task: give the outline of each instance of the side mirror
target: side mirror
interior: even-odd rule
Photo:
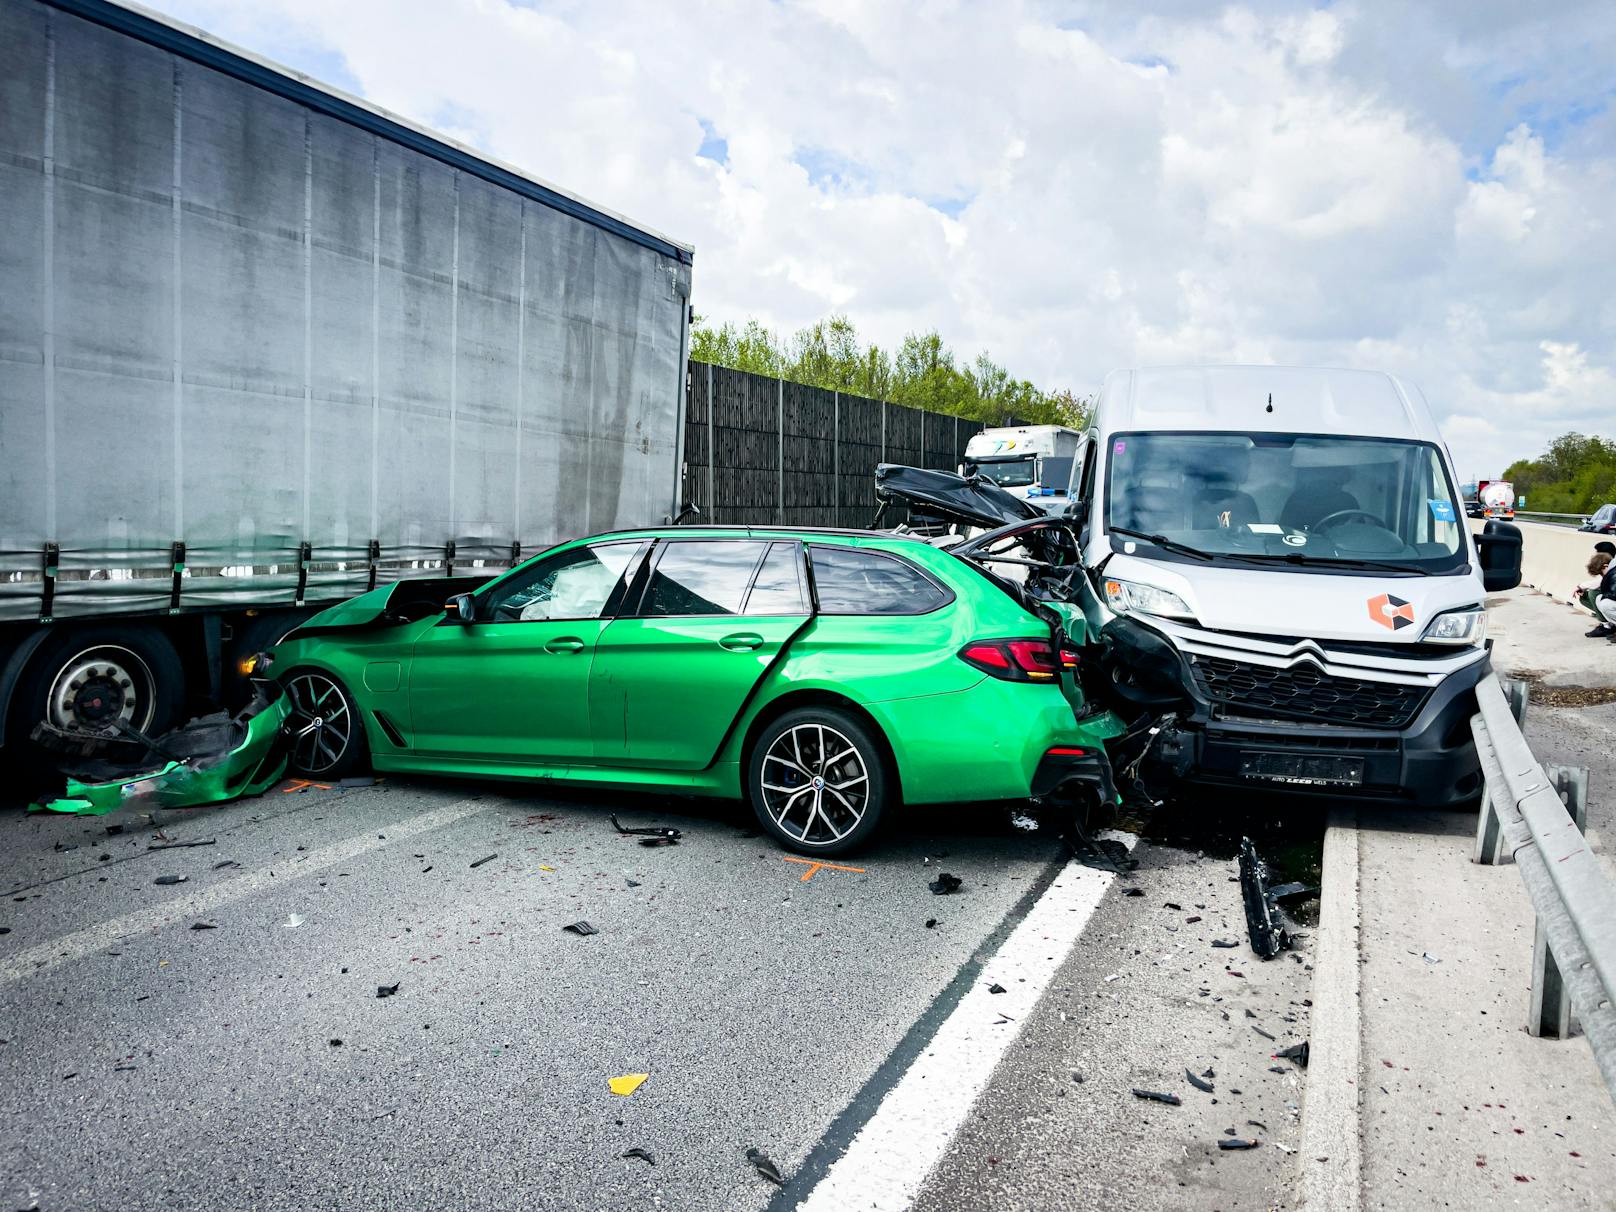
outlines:
[[[1483,532],[1475,536],[1481,565],[1484,588],[1489,594],[1515,588],[1521,583],[1522,535],[1518,527],[1509,523],[1492,520],[1487,522]]]
[[[1076,527],[1080,528],[1086,524],[1089,510],[1088,502],[1084,500],[1073,500],[1068,503],[1063,511],[1061,516],[1069,521]]]
[[[467,624],[475,622],[475,606],[473,597],[469,594],[458,594],[448,600],[445,607],[447,618],[451,621]]]

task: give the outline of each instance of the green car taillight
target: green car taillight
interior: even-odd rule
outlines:
[[[1079,661],[1078,652],[1063,647],[1057,652],[1047,639],[1029,638],[977,640],[959,650],[958,656],[968,664],[993,677],[1008,681],[1029,682],[1053,682],[1060,671],[1076,669]]]

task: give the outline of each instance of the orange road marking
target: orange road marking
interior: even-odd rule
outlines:
[[[282,794],[295,792],[310,787],[323,790],[329,790],[333,789],[331,785],[303,780],[288,780],[288,783],[281,788]]]
[[[781,858],[788,861],[807,864],[808,868],[801,877],[800,882],[808,882],[816,872],[823,868],[856,873],[866,873],[866,869],[840,865],[782,854]]]

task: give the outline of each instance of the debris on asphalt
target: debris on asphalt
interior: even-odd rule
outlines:
[[[1218,1145],[1221,1150],[1229,1151],[1254,1149],[1259,1147],[1260,1142],[1256,1140],[1236,1138],[1218,1140]]]
[[[1280,920],[1273,896],[1268,887],[1269,871],[1249,837],[1242,837],[1239,854],[1239,875],[1248,927],[1248,934],[1253,951],[1263,960],[1270,960],[1293,945],[1293,939]]]
[[[1002,994],[1006,992],[1006,989],[1001,985],[997,983],[994,983],[988,986],[988,992],[991,994]]]
[[[935,895],[946,895],[955,893],[962,885],[962,879],[950,873],[943,872],[927,885]]]
[[[57,852],[64,852],[78,849],[78,844],[64,843],[59,841],[54,844],[53,849]]]
[[[1201,916],[1197,915],[1193,915],[1185,918],[1185,924],[1195,924],[1200,922],[1203,920]]]
[[[219,870],[234,867],[238,867],[241,865],[235,860],[226,859],[219,862],[213,865],[213,870]]]
[[[384,999],[396,995],[401,984],[401,981],[389,986],[378,985],[376,995],[378,999]]]
[[[218,928],[215,924],[208,923],[199,921],[192,924],[190,928],[193,931],[197,931],[214,930]]]
[[[1074,821],[1067,825],[1068,832],[1062,835],[1075,861],[1084,866],[1107,871],[1120,875],[1138,869],[1138,860],[1132,857],[1127,846],[1112,838],[1090,839]]]
[[[498,857],[497,853],[486,856],[471,863],[470,867],[474,869],[494,860]]]
[[[1238,946],[1237,940],[1229,939],[1216,939],[1212,941],[1211,946],[1216,949],[1232,949]]]
[[[927,929],[935,928],[938,923],[938,919],[932,918],[928,918],[924,924]]]
[[[1143,889],[1136,886],[1130,886],[1123,890],[1122,895],[1129,897],[1142,897],[1146,894]]]
[[[1261,1121],[1251,1120],[1246,1120],[1246,1126],[1255,1127],[1265,1132],[1269,1130],[1266,1124],[1262,1123]]]
[[[295,928],[299,927],[303,924],[305,919],[296,914],[290,914],[287,921],[283,924],[283,928]]]
[[[624,1152],[621,1156],[624,1159],[640,1159],[653,1166],[656,1164],[654,1155],[643,1148],[635,1147]]]
[[[168,841],[157,843],[150,843],[147,847],[148,851],[159,851],[183,848],[190,848],[215,845],[217,839],[210,839],[187,841]]]
[[[638,1073],[613,1077],[608,1080],[609,1088],[613,1094],[625,1097],[632,1095],[648,1078],[650,1074]]]
[[[339,1038],[332,1038],[328,1041],[330,1047],[338,1047],[343,1046],[343,1041]]]
[[[641,886],[641,882],[631,879],[625,879],[625,883],[628,888],[635,888]]]
[[[1422,953],[1422,957],[1426,963],[1434,965],[1443,962],[1438,958],[1433,956],[1427,952]]]
[[[582,936],[587,936],[597,934],[598,930],[588,922],[581,920],[562,927],[563,930]]]
[[[1302,1041],[1301,1043],[1286,1048],[1274,1054],[1277,1059],[1291,1060],[1301,1068],[1307,1068],[1309,1059],[1310,1047],[1309,1041]]]
[[[1259,1026],[1253,1025],[1252,1030],[1262,1037],[1270,1041],[1276,1041],[1276,1037]]]
[[[624,827],[618,820],[614,813],[608,818],[619,835],[643,836],[642,845],[652,847],[677,844],[683,833],[679,829],[668,827]]]
[[[187,881],[188,877],[183,875],[166,875],[156,878],[154,884],[161,886],[167,886],[176,885]]]
[[[1173,1106],[1179,1106],[1182,1102],[1179,1096],[1174,1094],[1154,1091],[1137,1088],[1132,1088],[1132,1094],[1141,1099],[1157,1102]]]
[[[1269,889],[1269,894],[1276,904],[1294,900],[1303,900],[1318,894],[1319,887],[1298,882],[1279,885]]]
[[[779,1186],[785,1186],[785,1180],[772,1160],[759,1150],[755,1147],[747,1149],[745,1157],[752,1164],[757,1173],[769,1181]]]
[[[1213,1083],[1198,1076],[1186,1067],[1185,1074],[1187,1079],[1193,1087],[1203,1092],[1212,1093],[1215,1088]]]
[[[1182,907],[1180,904],[1173,902],[1164,902],[1163,908],[1174,911],[1182,911]]]

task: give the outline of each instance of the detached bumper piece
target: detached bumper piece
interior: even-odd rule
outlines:
[[[1249,838],[1242,838],[1239,854],[1239,872],[1250,943],[1254,952],[1263,960],[1271,960],[1282,950],[1290,949],[1294,941],[1284,924],[1276,904],[1275,896],[1269,885],[1269,871]]]
[[[68,781],[64,796],[31,806],[28,810],[99,816],[136,803],[177,809],[224,802],[262,793],[281,779],[288,758],[282,728],[290,707],[278,689],[256,685],[255,701],[234,718],[223,712],[197,718],[154,739],[129,729],[108,736],[67,733],[42,723],[33,731],[35,741],[68,757],[62,767]]]
[[[1104,749],[1099,745],[1071,745],[1051,747],[1038,762],[1031,784],[1031,797],[1040,802],[1069,802],[1090,791],[1096,796],[1098,805],[1110,805],[1116,803],[1117,795],[1111,763]]]

